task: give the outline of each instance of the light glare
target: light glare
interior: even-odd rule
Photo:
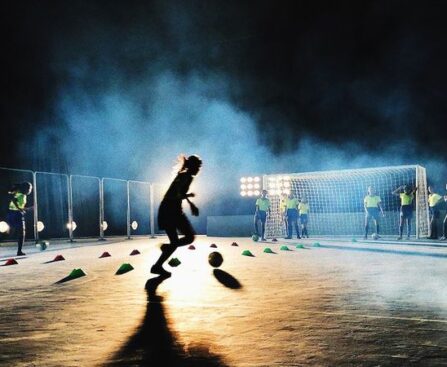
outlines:
[[[131,224],[131,228],[134,230],[136,230],[138,227],[138,223],[137,221],[133,221]]]
[[[0,233],[5,233],[9,231],[9,226],[7,222],[3,221],[1,221],[0,224]]]
[[[42,232],[44,230],[45,226],[43,222],[42,221],[38,221],[37,224],[37,230],[38,232]]]

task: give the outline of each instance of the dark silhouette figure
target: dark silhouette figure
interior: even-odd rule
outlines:
[[[158,220],[159,228],[165,230],[169,239],[170,243],[161,245],[162,253],[157,261],[151,268],[152,273],[170,277],[170,273],[163,268],[163,263],[173,254],[177,247],[191,244],[195,238],[195,232],[191,224],[182,209],[182,201],[187,200],[190,205],[193,216],[199,216],[199,209],[188,199],[195,196],[193,193],[188,193],[188,191],[193,179],[199,173],[202,163],[201,159],[197,155],[193,155],[187,158],[183,156],[180,157],[180,168],[176,177],[167,191],[160,205],[158,216]],[[185,236],[179,238],[178,231]]]
[[[148,298],[147,309],[143,323],[135,335],[132,336],[126,344],[112,359],[106,366],[111,367],[131,367],[135,366],[144,367],[224,367],[227,366],[221,361],[220,357],[209,352],[209,348],[204,345],[196,345],[192,347],[189,345],[187,349],[176,340],[176,336],[169,328],[163,303],[163,297],[157,294],[157,287],[168,277],[164,276],[157,276],[159,277],[149,279],[146,284],[146,289]]]

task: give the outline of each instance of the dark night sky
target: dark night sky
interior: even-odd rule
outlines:
[[[292,152],[299,146],[301,137],[310,136],[321,142],[341,146],[354,143],[373,156],[390,146],[411,142],[413,157],[434,157],[444,163],[447,158],[446,140],[447,132],[446,22],[447,1],[414,2],[400,1],[166,1],[8,1],[2,12],[3,42],[1,165],[42,169],[70,169],[70,162],[48,163],[58,158],[57,152],[32,160],[18,153],[18,147],[28,143],[30,155],[35,155],[32,137],[45,126],[58,126],[58,117],[55,102],[77,73],[72,69],[63,67],[71,62],[82,63],[89,70],[88,77],[80,83],[92,93],[100,93],[103,87],[113,84],[116,71],[129,83],[168,68],[180,79],[195,69],[226,76],[230,82],[225,98],[242,111],[248,112],[255,122],[259,136],[258,141],[278,156]],[[221,132],[225,135],[225,121]]]

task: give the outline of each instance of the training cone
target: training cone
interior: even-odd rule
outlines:
[[[79,269],[73,269],[69,275],[55,283],[57,284],[62,283],[79,278],[87,275],[86,274],[81,268],[77,268]]]
[[[277,239],[276,238],[272,238],[272,242],[277,242]]]
[[[135,249],[130,253],[130,256],[139,255],[140,254],[139,250]]]
[[[274,253],[271,248],[267,247],[262,251],[265,253],[273,254]]]
[[[63,261],[66,259],[61,255],[60,254],[56,256],[55,257],[53,260],[53,262],[62,261]]]
[[[313,247],[320,247],[321,246],[320,243],[317,242],[313,244]]]
[[[177,258],[171,258],[169,262],[167,263],[172,267],[176,267],[180,265],[181,263],[181,261]]]
[[[353,242],[357,242],[357,239],[353,238],[352,241]]]
[[[289,251],[291,250],[287,247],[289,246],[284,245],[280,247],[280,250],[285,251]]]
[[[236,246],[234,247],[240,246],[235,242],[234,242],[230,245],[232,246]]]
[[[14,259],[12,258],[7,260],[6,260],[5,264],[3,266],[15,265],[19,263]]]
[[[123,263],[116,272],[115,275],[120,275],[128,272],[133,270],[134,269],[131,264],[127,263]]]
[[[190,245],[188,248],[188,249],[193,250],[197,249],[196,248],[194,245]]]
[[[247,256],[254,257],[254,255],[248,250],[244,250],[242,253],[243,256]]]
[[[106,251],[107,252],[103,252],[99,258],[102,258],[111,257],[111,254],[110,253]]]
[[[217,248],[217,245],[213,243],[213,244],[210,245],[210,248]]]
[[[295,248],[300,249],[304,249],[305,248],[303,244],[297,244],[295,247]]]

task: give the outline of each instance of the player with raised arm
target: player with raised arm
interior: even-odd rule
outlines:
[[[259,232],[258,223],[260,220],[261,224],[261,240],[265,242],[265,227],[267,215],[270,215],[270,201],[267,197],[267,190],[262,190],[261,197],[256,200],[255,206],[256,206],[254,218],[254,224],[255,234],[259,237]]]
[[[8,210],[7,218],[7,222],[10,228],[17,232],[18,236],[18,245],[17,256],[24,256],[25,254],[22,250],[23,245],[25,241],[26,233],[26,225],[25,218],[26,210],[27,210],[33,207],[26,207],[27,200],[27,196],[31,194],[33,188],[31,183],[27,182],[22,183],[13,185],[11,189],[7,192],[11,197]]]
[[[295,198],[293,192],[292,192],[288,195],[287,204],[287,213],[288,231],[288,235],[285,239],[291,239],[293,234],[293,229],[294,227],[297,234],[297,238],[300,239],[300,235],[298,225],[298,205],[299,203],[297,198]]]
[[[430,218],[430,234],[428,239],[433,239],[438,240],[438,231],[437,231],[439,216],[440,218],[440,211],[439,207],[442,202],[442,196],[438,194],[434,191],[434,188],[431,184],[428,188],[429,195],[428,198]]]
[[[384,213],[382,205],[380,196],[376,195],[374,188],[370,186],[368,189],[368,194],[364,197],[365,220],[365,228],[364,239],[368,238],[369,223],[371,219],[374,221],[375,227],[375,234],[374,239],[380,238],[379,233],[379,211],[383,217]]]
[[[157,261],[151,268],[151,273],[157,274],[168,277],[172,274],[165,270],[162,265],[174,252],[180,246],[188,245],[194,241],[195,237],[195,232],[191,224],[182,209],[182,201],[185,200],[190,204],[192,215],[199,216],[199,209],[188,199],[195,196],[193,193],[187,193],[194,177],[199,173],[203,161],[196,155],[192,155],[187,158],[182,155],[179,158],[178,173],[164,196],[159,208],[158,219],[159,228],[165,230],[170,242],[161,246],[162,253]],[[179,238],[177,230],[185,236]]]
[[[310,207],[306,197],[303,196],[300,201],[298,205],[299,216],[301,227],[301,234],[302,238],[309,237],[307,226],[309,218],[309,215]]]
[[[400,209],[399,235],[398,240],[402,239],[404,223],[407,222],[407,240],[411,239],[410,238],[411,232],[411,222],[413,214],[413,203],[417,189],[417,187],[413,189],[406,185],[402,185],[395,190],[391,193],[400,197],[401,204]]]

